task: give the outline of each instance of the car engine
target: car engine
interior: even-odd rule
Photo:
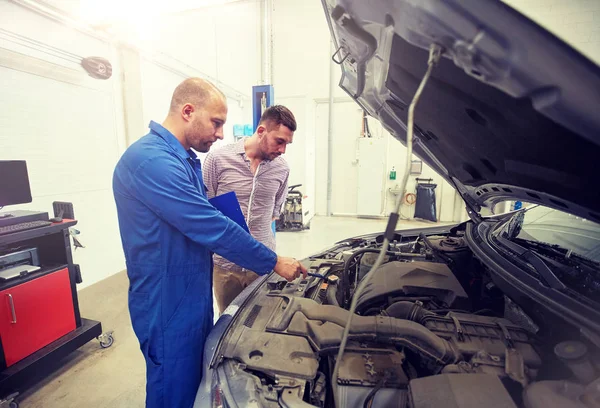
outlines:
[[[360,295],[339,370],[337,387],[332,387],[331,378],[351,301],[358,285],[373,265],[379,249],[378,239],[368,240],[357,239],[339,244],[336,248],[311,258],[307,267],[325,278],[308,278],[289,283],[275,277],[266,282],[266,296],[244,313],[242,325],[231,333],[232,339],[221,357],[225,363],[227,375],[242,379],[238,386],[253,390],[250,402],[262,406],[301,406],[334,407],[334,398],[341,407],[509,407],[597,407],[600,400],[600,381],[598,377],[598,349],[575,333],[565,331],[561,325],[542,327],[512,299],[495,286],[486,269],[472,254],[464,239],[464,230],[437,236],[399,237],[391,246],[381,267],[374,271],[368,286]]]

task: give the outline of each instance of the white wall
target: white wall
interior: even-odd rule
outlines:
[[[261,26],[260,1],[246,0],[159,15],[154,14],[156,10],[190,8],[207,2],[191,0],[164,5],[149,3],[148,10],[139,10],[138,16],[128,16],[135,2],[123,0],[123,10],[116,10],[117,15],[124,15],[131,20],[119,20],[109,29],[120,39],[140,49],[139,74],[141,82],[143,117],[138,134],[130,134],[130,144],[147,132],[147,126],[150,120],[161,122],[167,114],[171,95],[175,87],[184,79],[191,76],[197,76],[209,79],[227,95],[229,109],[225,132],[225,140],[214,146],[233,141],[233,124],[252,123],[250,94],[252,86],[259,83],[261,64]],[[82,3],[91,4],[93,0],[49,0],[52,5],[76,16],[82,14]],[[106,8],[114,7],[114,2],[107,2]]]
[[[298,121],[299,130],[308,125],[313,133],[305,153],[292,146],[286,156],[296,183],[301,183],[305,186],[313,186],[305,190],[314,213],[324,214],[323,206],[327,196],[326,184],[327,166],[327,125],[323,126],[323,118],[327,119],[327,113],[321,104],[316,101],[327,97],[329,88],[330,35],[320,0],[318,1],[273,0],[272,27],[273,36],[272,73],[276,103],[286,104],[288,100],[305,101],[305,106],[301,107],[296,103],[293,110],[310,112]],[[343,159],[344,151],[336,150],[335,156]],[[336,86],[335,95],[343,96],[344,92]],[[336,82],[339,81],[340,72],[336,70]],[[294,166],[299,166],[301,170],[295,171]]]
[[[358,200],[370,199],[370,197],[358,197],[358,164],[360,159],[357,155],[357,144],[362,128],[362,109],[353,101],[349,99],[345,102],[334,103],[334,118],[333,145],[334,149],[332,175],[332,214],[337,215],[356,215]],[[368,123],[373,138],[384,138],[387,152],[383,158],[385,174],[381,175],[386,180],[384,186],[385,192],[381,215],[387,215],[394,210],[395,198],[388,190],[400,185],[406,159],[406,148],[386,131],[378,122],[371,118]],[[316,187],[317,193],[316,210],[317,214],[326,214],[327,206],[327,149],[328,103],[319,103],[317,107],[316,126]],[[420,178],[431,178],[438,185],[436,189],[437,203],[437,216],[440,221],[460,220],[463,207],[459,202],[459,210],[456,214],[455,192],[453,188],[428,166],[424,164]],[[411,219],[414,214],[414,206],[403,206],[401,215]],[[406,192],[415,193],[416,176],[410,176]],[[394,166],[398,174],[396,180],[389,180],[389,172]]]
[[[82,243],[87,247],[74,252],[74,261],[80,264],[84,281],[80,288],[100,280],[125,268],[119,238],[115,207],[111,187],[112,170],[124,145],[124,136],[119,79],[118,74],[109,81],[92,80],[77,64],[49,54],[47,48],[35,51],[5,37],[0,42],[0,54],[4,56],[0,73],[0,129],[0,160],[15,159],[27,159],[33,198],[32,204],[7,207],[7,210],[20,208],[47,211],[52,215],[52,201],[73,201]],[[9,2],[0,2],[0,28],[81,56],[98,55],[116,61],[114,49],[108,44],[40,16]],[[8,50],[19,51],[19,62],[10,58]]]
[[[260,3],[256,1],[242,1],[220,6],[202,8],[197,10],[190,10],[157,18],[144,34],[142,45],[149,50],[165,53],[184,64],[197,73],[215,80],[228,88],[233,88],[249,97],[252,85],[257,85],[260,78],[260,26]]]
[[[299,96],[307,95],[314,99],[328,97],[329,84],[330,34],[321,1],[273,0],[274,5],[273,20],[273,82],[276,94],[276,98],[280,97]],[[336,79],[335,96],[346,96],[345,92],[337,86],[341,74],[338,68],[336,72]]]
[[[0,1],[0,28],[80,56],[100,56],[108,58],[113,65],[113,77],[106,81],[95,80],[88,76],[78,64],[44,52],[34,51],[0,34],[0,129],[0,160],[23,159],[28,161],[33,199],[32,204],[10,207],[6,209],[31,209],[52,212],[52,201],[72,201],[85,249],[74,251],[74,260],[81,265],[84,282],[79,289],[125,269],[111,184],[114,166],[127,146],[146,133],[149,120],[162,121],[167,113],[172,92],[177,84],[189,76],[200,76],[213,80],[228,96],[229,111],[224,143],[233,141],[232,128],[234,123],[251,123],[251,107],[249,96],[251,89],[260,79],[260,56],[256,53],[260,38],[257,2],[240,2],[220,7],[167,16],[156,25],[148,24],[149,31],[142,32],[139,51],[89,36],[13,3]],[[79,1],[55,0],[55,4],[75,14]],[[144,43],[148,35],[155,35],[157,40]]]
[[[503,0],[509,5],[543,26],[573,46],[585,55],[596,62],[600,62],[600,1],[596,0]]]
[[[303,205],[303,213],[309,213],[303,218],[304,223],[308,223],[315,214],[315,145],[316,141],[315,122],[315,111],[316,105],[312,99],[305,97],[276,97],[276,103],[283,105],[290,109],[294,115],[297,123],[297,129],[294,133],[294,139],[292,144],[287,147],[285,156],[284,156],[290,167],[290,173],[288,185],[303,184],[299,189],[304,194]]]
[[[357,189],[358,177],[358,170],[356,165],[357,139],[360,135],[361,111],[357,104],[350,99],[346,102],[334,103],[334,120],[332,166],[332,213],[340,215],[353,215],[357,213],[357,208],[356,204],[358,199]],[[316,158],[317,162],[316,169],[317,200],[316,207],[317,214],[326,214],[327,207],[328,131],[328,113],[329,107],[328,103],[318,103],[316,111]]]

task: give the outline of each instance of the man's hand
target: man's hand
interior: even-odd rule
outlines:
[[[297,278],[302,274],[305,279],[307,275],[307,271],[305,267],[301,264],[296,259],[287,257],[278,257],[274,270],[276,273],[290,282]]]

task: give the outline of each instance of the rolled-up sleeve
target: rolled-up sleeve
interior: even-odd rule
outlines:
[[[253,238],[234,222],[215,209],[191,182],[183,164],[166,156],[158,156],[146,160],[134,171],[130,188],[140,200],[162,219],[193,241],[247,269],[263,274],[270,272],[276,264],[277,257],[274,252]]]

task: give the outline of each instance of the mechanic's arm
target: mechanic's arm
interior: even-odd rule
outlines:
[[[207,188],[207,195],[209,199],[215,197],[217,193],[218,187],[218,180],[219,176],[217,173],[216,163],[215,162],[214,155],[209,152],[202,165],[203,180]]]
[[[282,209],[286,199],[287,198],[288,188],[289,170],[285,177],[284,181],[281,185],[276,194],[275,200],[275,204],[273,210],[272,218],[275,220],[279,218]]]
[[[146,160],[135,170],[130,187],[137,197],[161,218],[195,242],[241,266],[261,274],[266,274],[272,269],[286,279],[293,280],[302,272],[306,274],[305,268],[292,258],[279,257],[271,250],[253,238],[237,224],[215,209],[190,181],[186,171],[182,164],[165,155]]]

